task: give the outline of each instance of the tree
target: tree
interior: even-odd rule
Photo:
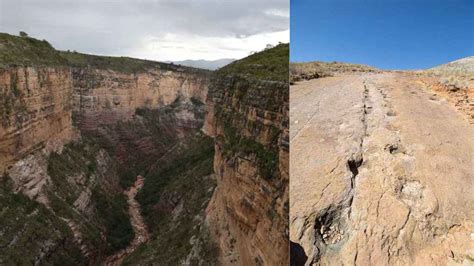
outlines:
[[[28,37],[28,34],[26,32],[22,31],[19,32],[20,37]]]
[[[275,46],[271,44],[267,44],[264,50],[270,49],[274,47]]]

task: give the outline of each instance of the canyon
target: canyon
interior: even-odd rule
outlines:
[[[353,71],[350,66],[336,71],[326,69],[325,74],[303,73],[305,78],[296,78],[291,89],[290,119],[291,123],[290,138],[290,233],[292,262],[296,265],[469,265],[474,261],[473,195],[469,191],[473,186],[474,144],[473,111],[474,79],[472,58],[466,58],[446,65],[427,70],[413,71],[381,71],[360,67]]]
[[[288,81],[279,77],[284,72],[288,73],[288,45],[282,45],[246,58],[214,72],[171,64],[121,57],[109,57],[57,51],[48,43],[31,38],[0,34],[0,114],[2,121],[0,129],[1,211],[0,228],[0,264],[44,264],[65,263],[69,265],[96,264],[119,265],[156,263],[209,265],[230,262],[241,265],[247,262],[285,264],[288,255],[270,256],[276,250],[284,251],[287,247],[285,233],[288,202]],[[233,135],[224,135],[227,122],[231,122]],[[270,56],[278,60],[257,62]],[[29,251],[27,255],[19,255],[26,247]],[[252,246],[245,245],[250,239]],[[230,150],[221,150],[230,145]]]

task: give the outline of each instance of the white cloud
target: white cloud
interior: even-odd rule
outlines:
[[[271,15],[280,17],[289,18],[289,14],[288,10],[278,9],[268,9],[270,10],[265,10],[264,13],[268,15]]]
[[[279,42],[289,42],[289,29],[285,31],[266,33],[249,36],[244,38],[234,37],[204,37],[192,35],[180,35],[169,33],[165,34],[163,38],[159,38],[148,36],[142,39],[140,45],[130,52],[130,56],[140,58],[144,58],[162,61],[178,61],[188,59],[202,59],[213,60],[223,58],[234,58],[239,59],[247,56],[253,51],[263,50],[267,44],[275,45]]]
[[[263,49],[267,43],[289,42],[289,0],[135,0],[95,0],[74,1],[70,0],[0,0],[0,32],[16,34],[20,31],[26,31],[30,36],[47,40],[55,47],[62,50],[75,50],[81,52],[104,55],[131,56],[158,60],[211,59],[226,58],[241,58],[254,51]]]

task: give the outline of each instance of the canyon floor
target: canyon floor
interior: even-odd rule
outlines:
[[[149,239],[149,235],[144,219],[141,214],[140,204],[135,198],[139,190],[143,188],[144,181],[143,177],[139,175],[133,185],[127,190],[124,193],[127,198],[127,202],[129,206],[129,214],[134,233],[135,233],[134,238],[130,243],[128,247],[107,258],[104,265],[120,265],[125,257],[126,256],[134,252],[141,244],[146,243]]]
[[[300,263],[324,265],[430,265],[463,264],[471,265],[474,261],[474,195],[472,191],[474,184],[474,159],[473,90],[468,88],[454,92],[442,89],[438,79],[414,72],[365,72],[301,81],[290,88],[290,239]]]

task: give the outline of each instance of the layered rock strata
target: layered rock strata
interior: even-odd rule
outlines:
[[[72,117],[72,76],[68,67],[56,66],[58,67],[15,67],[0,69],[0,120],[0,172],[2,172],[15,161],[35,151],[45,148],[49,151],[56,150],[63,144],[71,140],[73,135]]]
[[[207,103],[209,108],[206,119],[204,130],[215,138],[214,170],[217,176],[217,186],[207,210],[211,230],[220,247],[220,260],[221,264],[260,265],[287,265],[288,261],[287,221],[288,201],[288,81],[258,79],[250,75],[237,75],[216,75],[210,85]],[[284,67],[287,62],[282,61],[280,66]],[[275,49],[285,49],[281,46]]]
[[[99,126],[112,125],[120,121],[128,121],[134,117],[137,108],[143,108],[154,109],[170,105],[179,98],[184,99],[193,99],[204,102],[207,91],[208,76],[206,71],[198,72],[191,72],[179,68],[174,71],[153,68],[143,72],[133,73],[121,72],[108,69],[100,69],[87,67],[83,68],[76,67],[72,68],[73,85],[73,111],[74,121],[82,131],[96,130]]]

